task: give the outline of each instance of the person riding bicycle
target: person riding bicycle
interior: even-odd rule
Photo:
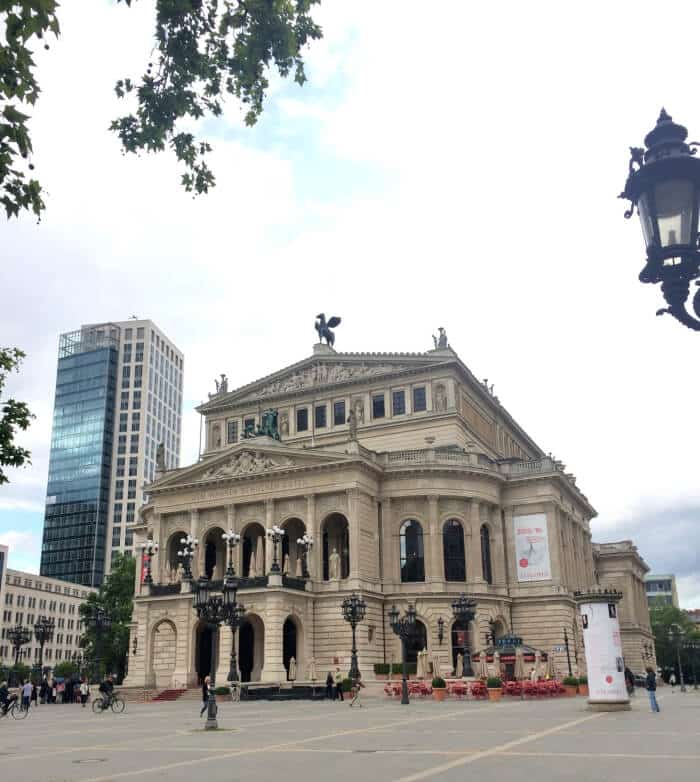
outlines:
[[[12,704],[18,700],[17,695],[10,695],[7,683],[8,682],[4,681],[0,685],[0,706],[3,716],[7,713]]]
[[[111,676],[107,676],[103,682],[99,686],[99,690],[103,697],[102,709],[105,710],[110,707],[113,698],[114,684]]]

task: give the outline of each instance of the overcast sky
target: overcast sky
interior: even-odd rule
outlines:
[[[153,2],[141,0],[130,9],[106,0],[64,0],[60,11],[62,38],[39,56],[42,94],[32,121],[36,169],[47,192],[45,218],[0,222],[0,343],[23,347],[29,357],[9,391],[28,402],[38,418],[20,441],[33,450],[33,466],[11,473],[12,484],[0,488],[0,541],[11,544],[11,566],[38,569],[59,333],[96,321],[151,317],[185,353],[184,464],[196,458],[200,423],[193,407],[213,389],[213,377],[226,371],[232,388],[308,356],[316,338],[312,322],[317,311],[343,316],[335,347],[342,351],[422,351],[432,347],[431,333],[443,324],[453,347],[478,377],[488,377],[501,401],[542,448],[564,460],[599,513],[593,524],[595,540],[633,539],[654,572],[676,572],[682,606],[700,607],[700,495],[697,464],[699,335],[654,311],[663,304],[659,288],[637,282],[644,256],[638,219],[625,221],[618,195],[626,178],[629,145],[639,145],[663,106],[698,139],[700,130],[696,4],[667,2],[661,15],[657,3],[492,3],[326,0],[316,14],[326,36],[307,53],[309,83],[302,88],[276,80],[262,119],[253,129],[243,127],[241,110],[231,102],[224,118],[204,124],[219,185],[210,195],[193,199],[180,190],[174,157],[124,157],[106,126],[123,108],[112,93],[115,79],[141,73],[152,48]]]

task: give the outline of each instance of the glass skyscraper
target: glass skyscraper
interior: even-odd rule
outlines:
[[[133,554],[133,527],[138,521],[138,508],[146,500],[147,484],[155,476],[157,444],[163,443],[165,465],[170,469],[179,466],[184,356],[150,320],[133,320],[85,326],[60,337],[52,438],[40,574],[91,586],[99,586],[118,552]]]

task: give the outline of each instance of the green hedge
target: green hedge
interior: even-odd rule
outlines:
[[[432,681],[432,687],[435,688],[442,689],[446,688],[446,684],[445,680],[441,677],[435,677]]]
[[[374,673],[380,675],[389,675],[389,663],[378,663],[374,665]],[[403,663],[393,663],[392,668],[392,675],[402,675],[403,671]],[[408,675],[416,675],[417,666],[416,663],[408,663],[407,668]]]
[[[580,676],[578,682],[580,683],[578,684],[587,685],[588,683],[587,676]]]
[[[578,686],[579,682],[579,679],[573,676],[566,676],[565,678],[564,676],[562,683],[567,686]]]
[[[489,689],[497,689],[502,687],[502,680],[498,677],[488,677],[486,683],[486,687]]]
[[[215,695],[219,695],[221,696],[226,695],[230,695],[230,688],[227,686],[217,686],[215,689]]]

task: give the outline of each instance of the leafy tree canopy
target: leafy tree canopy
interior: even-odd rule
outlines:
[[[17,348],[0,349],[0,485],[10,481],[2,468],[7,466],[19,467],[30,463],[30,451],[14,444],[14,438],[18,429],[26,430],[34,417],[25,403],[11,398],[3,400],[2,393],[8,373],[13,370],[17,371],[25,354]],[[0,161],[2,155],[0,151]]]
[[[664,670],[677,669],[677,663],[678,629],[680,628],[683,641],[700,642],[700,631],[684,611],[673,606],[656,601],[650,607],[651,626],[654,637],[657,661],[658,665]],[[681,642],[681,659],[684,669],[691,664]]]
[[[71,661],[66,660],[56,664],[53,669],[52,672],[53,677],[71,678],[79,673],[79,670],[77,665]]]
[[[91,594],[86,602],[81,605],[79,610],[86,627],[81,642],[88,664],[95,676],[102,676],[105,672],[117,674],[119,678],[124,677],[128,652],[129,626],[132,614],[135,577],[135,559],[119,554],[113,563],[111,572],[105,579],[98,592]],[[111,621],[110,628],[101,631],[98,639],[94,626],[90,621],[98,608],[102,608]],[[95,664],[99,659],[99,670],[95,670]]]
[[[142,77],[135,79],[126,76],[115,84],[117,97],[134,102],[134,110],[111,123],[111,130],[118,134],[124,153],[157,152],[170,148],[185,168],[181,181],[187,192],[206,193],[216,182],[204,159],[212,147],[181,128],[182,121],[220,115],[226,94],[233,96],[246,107],[245,123],[252,126],[261,114],[271,67],[285,77],[292,73],[300,86],[306,79],[301,49],[310,41],[323,35],[309,14],[312,6],[320,0],[156,0],[155,51]],[[50,35],[59,36],[58,7],[56,0],[0,0],[0,19],[6,19],[6,41],[0,45],[0,198],[9,218],[26,209],[39,216],[45,207],[39,182],[31,176],[33,165],[29,162],[32,146],[27,122],[29,118],[19,107],[36,103],[40,89],[34,73],[33,45]],[[116,0],[130,7],[134,0]]]

